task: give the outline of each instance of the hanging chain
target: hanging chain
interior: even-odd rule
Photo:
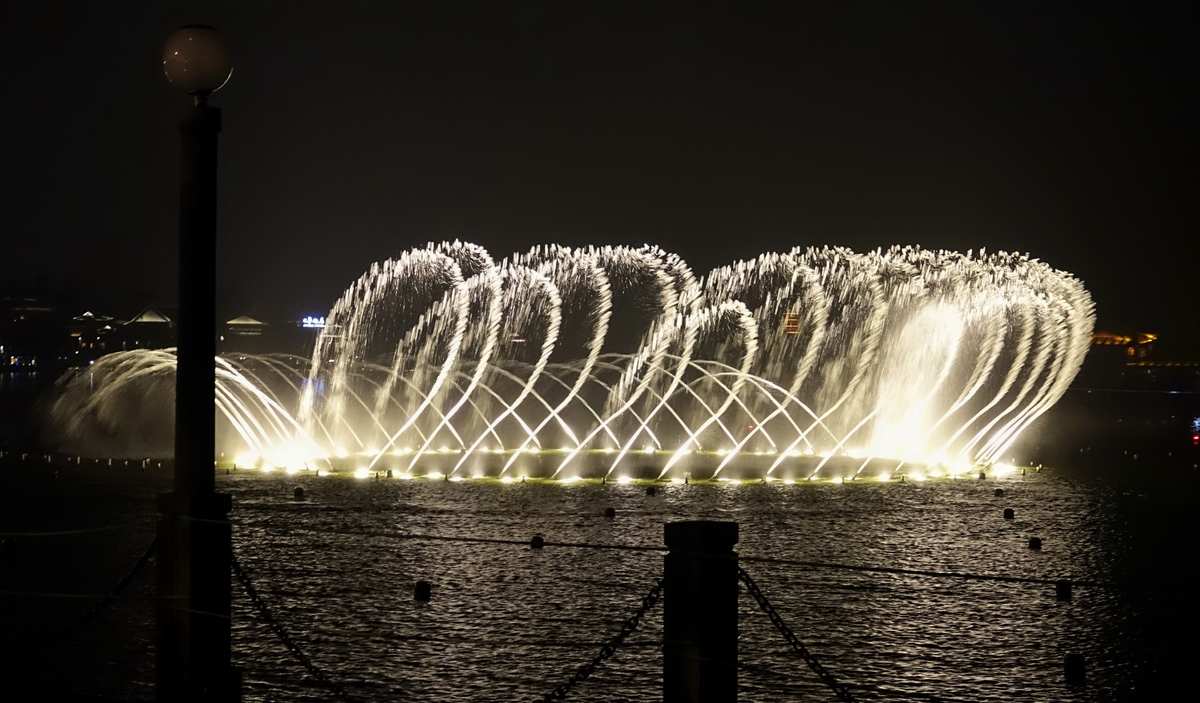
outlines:
[[[543,700],[547,702],[564,700],[573,688],[590,677],[594,670],[611,657],[623,643],[626,638],[636,630],[645,614],[657,604],[662,594],[664,584],[662,578],[657,578],[654,587],[642,598],[642,604],[635,613],[625,620],[617,634],[603,643],[597,655],[589,662],[581,667],[567,680],[545,695]]]
[[[47,644],[57,643],[77,634],[108,608],[114,604],[133,580],[136,575],[142,571],[156,553],[159,539],[155,536],[130,569],[105,596],[102,600],[91,607],[73,624],[57,632],[48,638]]]
[[[812,671],[836,694],[838,700],[850,703],[854,700],[849,688],[844,684],[840,683],[808,650],[791,629],[784,621],[747,572],[739,564],[738,569],[739,578],[745,585],[750,594],[766,614],[780,633],[807,664]]]
[[[237,559],[236,555],[231,555],[231,565],[235,574],[259,615],[270,627],[279,639],[310,675],[322,685],[334,692],[336,696],[344,700],[350,700],[342,687],[331,679],[317,667],[292,639],[282,624],[271,613],[244,571]]]

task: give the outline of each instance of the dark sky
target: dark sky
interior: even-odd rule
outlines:
[[[537,243],[657,243],[686,257],[699,272],[729,260],[799,245],[844,244],[861,250],[893,244],[1025,250],[1084,279],[1097,299],[1102,327],[1158,328],[1170,339],[1198,343],[1196,188],[1196,18],[1189,4],[1141,3],[1054,9],[1059,3],[898,3],[792,3],[770,11],[755,3],[604,5],[588,11],[579,3],[241,2],[224,3],[8,2],[3,31],[6,178],[0,280],[43,281],[118,312],[175,298],[176,122],[189,103],[162,80],[159,57],[165,34],[182,23],[205,22],[221,28],[235,58],[235,76],[214,102],[223,108],[220,265],[223,302],[230,311],[282,317],[322,311],[369,263],[431,240],[458,237],[480,242],[499,257]]]

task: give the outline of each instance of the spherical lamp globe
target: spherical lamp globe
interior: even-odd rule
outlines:
[[[165,43],[162,60],[164,73],[168,81],[190,95],[200,97],[207,96],[221,89],[230,78],[232,69],[224,44],[218,31],[213,27],[205,25],[186,25],[173,32]]]

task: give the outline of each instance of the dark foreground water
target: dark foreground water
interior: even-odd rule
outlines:
[[[1084,701],[1089,700],[1167,700],[1190,662],[1196,616],[1190,612],[1194,482],[1186,471],[1167,480],[1134,483],[1050,471],[1002,481],[957,480],[918,484],[669,486],[649,498],[639,486],[573,486],[326,479],[244,474],[221,478],[221,488],[233,494],[236,552],[269,604],[318,666],[362,700],[471,701],[534,700],[571,674],[636,607],[663,567],[660,553],[552,547],[539,552],[519,546],[400,539],[400,533],[521,539],[539,531],[550,541],[659,546],[664,522],[688,518],[734,520],[741,526],[741,555],[1036,577],[1070,576],[1103,584],[1076,587],[1072,603],[1057,602],[1050,586],[879,574],[748,562],[744,565],[807,645],[864,700]],[[67,638],[53,635],[56,627],[74,622],[90,601],[65,596],[102,592],[118,580],[152,536],[153,495],[165,486],[161,472],[102,467],[53,471],[35,466],[3,471],[2,532],[116,524],[122,529],[98,534],[11,538],[3,558],[0,628],[8,672],[50,694],[150,697],[152,676],[150,581],[140,576],[119,603]],[[831,698],[745,593],[741,594],[740,685],[742,701],[827,700]],[[235,598],[234,641],[247,701],[327,700],[239,594]],[[578,690],[575,700],[654,701],[661,697],[661,605],[621,651]],[[1081,652],[1089,665],[1087,685],[1074,689],[1065,685],[1061,663],[1066,652]],[[414,603],[411,586],[419,578],[435,584],[432,603]],[[290,501],[295,485],[306,486],[309,502]],[[1026,547],[1031,535],[1044,539],[1040,553]],[[1004,507],[1015,508],[1016,521],[1002,520]]]

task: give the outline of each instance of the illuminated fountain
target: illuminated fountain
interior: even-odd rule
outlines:
[[[1017,438],[1062,396],[1082,364],[1095,322],[1090,295],[1077,279],[1028,256],[1005,253],[931,251],[907,246],[861,254],[842,248],[799,248],[730,264],[698,279],[683,259],[657,248],[541,246],[497,262],[480,246],[457,242],[434,244],[373,265],[335,301],[309,359],[279,355],[229,355],[217,359],[217,401],[224,453],[268,470],[318,469],[367,476],[389,470],[397,477],[502,478],[722,479],[913,478],[963,474],[981,466],[996,472]],[[88,369],[63,379],[51,412],[57,430],[77,439],[138,432],[169,409],[174,359],[170,350],[137,350],[106,355]]]

